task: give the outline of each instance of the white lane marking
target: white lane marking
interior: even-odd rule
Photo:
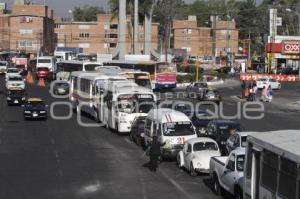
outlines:
[[[176,188],[186,197],[184,198],[191,199],[193,198],[179,185],[179,184],[169,176],[166,174],[167,173],[161,170],[159,170],[159,171],[163,177],[167,179],[174,187],[175,185],[175,189]]]

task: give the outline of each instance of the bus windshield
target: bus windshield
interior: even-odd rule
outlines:
[[[78,64],[74,63],[58,63],[57,66],[57,71],[60,72],[67,72],[82,71],[83,69],[83,65],[79,63]]]
[[[188,122],[184,122],[168,123],[164,123],[163,126],[163,132],[164,136],[182,136],[193,135],[195,134],[194,129],[192,123],[187,121]]]
[[[118,98],[118,106],[119,112],[132,113],[147,113],[153,108],[154,104],[153,105],[154,101],[153,96],[149,94],[129,94],[127,95],[120,95]]]
[[[85,64],[84,67],[85,67],[85,71],[95,71],[96,69],[97,68],[103,66],[99,64]]]
[[[170,64],[158,64],[157,71],[158,73],[171,72],[176,72],[176,65]]]

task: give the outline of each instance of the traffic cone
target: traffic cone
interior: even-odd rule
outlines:
[[[26,77],[26,79],[27,83],[32,84],[34,83],[33,78],[33,77],[30,71],[29,71]]]
[[[43,78],[40,78],[38,84],[38,86],[43,87],[45,87],[45,82]]]

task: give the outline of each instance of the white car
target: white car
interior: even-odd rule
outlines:
[[[244,131],[246,132],[237,132],[233,134],[227,139],[226,146],[226,153],[229,154],[231,154],[229,153],[237,148],[246,148],[247,143],[247,139],[248,135],[250,135],[255,133],[257,132],[248,132]]]
[[[20,75],[10,75],[10,77],[9,75],[6,83],[6,87],[8,90],[13,89],[23,89],[24,91],[25,87],[25,82],[22,76]]]
[[[209,173],[209,167],[210,159],[213,157],[222,155],[221,154],[218,145],[213,139],[204,137],[199,137],[201,138],[196,138],[188,140],[185,144],[183,150],[180,151],[177,156],[177,163],[180,168],[186,168],[189,172],[191,176],[196,176],[199,172],[204,173]]]
[[[272,89],[279,89],[277,90],[281,89],[281,83],[276,80],[272,78],[260,78],[256,80],[258,90],[259,89],[263,89],[264,87],[268,87],[270,85]]]
[[[7,65],[9,64],[5,61],[0,61],[0,74],[6,74],[7,70]]]
[[[16,68],[8,68],[5,76],[5,80],[7,81],[9,76],[14,75],[20,75],[20,73],[18,69]]]

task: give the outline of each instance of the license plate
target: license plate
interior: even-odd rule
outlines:
[[[38,117],[38,114],[34,113],[33,112],[33,117]]]

